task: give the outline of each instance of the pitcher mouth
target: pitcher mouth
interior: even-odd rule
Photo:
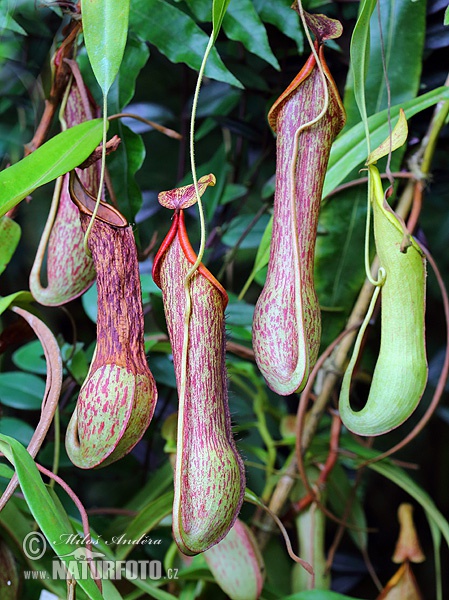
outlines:
[[[96,199],[83,185],[75,171],[71,171],[70,175],[69,186],[70,197],[81,213],[87,216],[91,217],[93,213],[96,203]],[[113,227],[120,228],[128,227],[128,222],[122,214],[114,207],[100,200],[98,211],[96,215],[97,219]]]

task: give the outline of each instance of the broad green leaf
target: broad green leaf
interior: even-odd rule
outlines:
[[[297,46],[299,53],[303,53],[304,42],[302,32],[297,14],[291,8],[292,3],[291,0],[277,0],[275,3],[270,0],[254,0],[254,4],[255,8],[264,22],[272,24],[285,35],[294,40]]]
[[[86,48],[93,71],[104,95],[106,96],[119,70],[125,47],[128,30],[129,6],[129,0],[81,0],[81,7],[84,39]]]
[[[410,2],[406,0],[397,0],[393,3],[389,0],[380,0],[380,8],[386,65],[391,96],[392,104],[400,104],[415,96],[419,88],[422,66],[422,56],[424,44],[426,25],[426,2]],[[373,14],[370,25],[370,45],[369,68],[366,75],[365,88],[365,97],[367,113],[371,115],[387,108],[387,85],[382,64],[381,51],[381,39],[377,14]],[[354,79],[350,70],[345,89],[344,103],[347,114],[346,128],[350,128],[360,121],[360,116],[354,96]],[[407,73],[407,78],[402,77],[402,73]]]
[[[227,306],[225,312],[227,325],[236,325],[250,328],[252,324],[253,318],[254,309],[254,305],[245,303],[247,302],[232,300],[232,298]]]
[[[98,118],[75,126],[55,136],[29,155],[0,173],[0,189],[2,190],[0,202],[0,216],[2,216],[37,188],[51,181],[73,169],[81,163],[90,155],[100,142],[102,138],[102,121]]]
[[[208,162],[197,167],[197,171],[202,174],[213,173],[216,177],[216,182],[215,186],[209,189],[203,201],[208,222],[212,220],[216,210],[221,201],[224,190],[226,186],[227,176],[231,168],[229,163],[226,158],[226,153],[224,145],[221,144],[213,156]]]
[[[242,43],[246,49],[263,59],[275,68],[279,70],[280,66],[269,45],[268,40],[267,32],[254,7],[251,0],[238,0],[238,2],[232,2],[229,7],[223,21],[223,28],[228,38]]]
[[[189,7],[196,19],[201,22],[210,22],[213,15],[211,11],[211,0],[184,0]]]
[[[16,249],[20,239],[21,233],[21,229],[18,223],[11,219],[5,216],[0,219],[0,274],[3,272],[10,261]]]
[[[172,388],[176,388],[176,381],[173,363],[166,354],[153,354],[150,359],[149,364],[150,368],[157,383],[166,385]]]
[[[170,491],[147,505],[129,524],[123,533],[126,539],[136,540],[151,531],[162,519],[170,514],[173,506],[173,492]],[[132,545],[121,544],[117,546],[116,555],[118,560],[123,560],[133,549]]]
[[[143,39],[153,44],[173,63],[183,62],[195,70],[199,70],[208,41],[208,37],[188,15],[176,7],[162,0],[132,0],[130,16],[130,28]],[[237,87],[242,87],[241,83],[228,71],[218,54],[217,50],[213,48],[210,54],[205,71],[207,77],[228,83]]]
[[[108,158],[107,162],[114,188],[120,210],[130,222],[134,222],[137,213],[141,207],[142,201],[142,196],[140,188],[135,179],[135,174],[142,166],[145,156],[145,146],[140,135],[135,133],[120,120],[111,123],[111,134],[117,133],[121,139],[121,143],[116,151]]]
[[[86,314],[92,322],[97,323],[97,310],[98,312],[97,303],[97,287],[95,282],[88,291],[84,293],[82,297],[82,305],[84,310]]]
[[[359,186],[349,194],[340,194],[322,207],[320,217],[320,230],[322,234],[317,237],[315,257],[315,285],[322,310],[322,346],[326,347],[342,330],[362,284],[366,277],[364,263],[360,258],[363,254],[365,236],[364,221],[366,217],[367,199],[367,191],[365,186]]]
[[[30,292],[23,291],[19,291],[4,297],[0,297],[0,316],[11,304],[15,303],[26,304],[34,301],[34,298]]]
[[[245,196],[248,192],[248,188],[244,185],[240,184],[236,184],[230,183],[225,188],[223,196],[221,200],[221,204],[226,204],[232,202]]]
[[[369,61],[370,35],[370,21],[372,13],[376,4],[376,0],[363,0],[360,9],[358,18],[352,34],[350,56],[351,54],[351,67],[354,83],[354,93],[356,101],[365,129],[367,136],[368,134],[367,113],[365,97],[365,83]],[[368,148],[370,143],[368,138]]]
[[[229,4],[230,0],[213,0],[212,5],[212,13],[213,35],[213,42],[215,43],[221,28],[222,23]]]
[[[27,35],[26,31],[22,28],[12,16],[9,12],[8,14],[7,12],[4,24],[0,30],[0,33],[3,33],[2,28],[3,30],[3,27],[8,30],[13,31],[21,35]],[[0,9],[2,8],[1,6]]]
[[[71,345],[64,345],[61,349],[61,355],[68,371],[78,384],[81,386],[85,380],[87,376],[89,368],[89,361],[81,343],[78,343],[75,348]]]
[[[126,504],[127,509],[132,510],[141,511],[149,502],[158,498],[163,494],[171,487],[173,480],[173,471],[172,467],[168,461],[165,461],[156,471],[152,473],[150,478],[144,486],[139,491],[137,495]]]
[[[27,423],[19,419],[14,417],[3,416],[0,420],[0,433],[12,437],[21,443],[26,447],[30,442],[34,433],[34,428]]]
[[[108,114],[111,115],[123,110],[125,106],[129,104],[134,95],[136,82],[141,70],[147,62],[150,54],[147,44],[135,38],[130,36],[127,41],[122,61],[116,78],[110,89],[108,96]]]
[[[44,355],[44,351],[41,342],[38,340],[34,340],[17,349],[12,356],[12,359],[15,366],[22,370],[37,374],[45,375],[47,372],[47,364]]]
[[[273,222],[271,217],[267,224],[258,248],[254,264],[252,271],[241,292],[240,297],[244,296],[247,290],[257,274],[268,265],[270,252],[270,248],[272,233],[272,226]]]
[[[31,531],[33,523],[33,518],[28,512],[20,510],[20,504],[17,498],[13,497],[0,512],[0,527],[8,532],[18,548],[23,548],[23,540],[27,534]],[[11,468],[12,474],[14,474],[14,472]]]
[[[263,215],[256,223],[251,226],[253,219],[253,215],[240,215],[233,219],[222,238],[223,243],[232,248],[242,237],[244,235],[239,247],[243,249],[257,248],[259,245],[261,237],[265,231],[270,218],[268,215]]]
[[[332,148],[324,185],[323,198],[333,191],[346,177],[352,170],[363,165],[367,156],[363,124],[359,123],[338,137]],[[442,86],[418,97],[391,108],[391,118],[395,121],[398,117],[400,108],[404,109],[407,120],[440,101],[449,100],[449,87]],[[376,147],[388,136],[388,113],[386,109],[370,117],[368,121],[372,146]]]
[[[76,544],[70,544],[65,541],[68,532],[66,520],[62,519],[56,506],[41,478],[33,459],[21,444],[9,436],[0,435],[0,449],[14,466],[25,499],[32,514],[46,538],[49,544],[62,561],[69,563],[74,557],[69,555],[78,548]],[[93,600],[103,600],[103,596],[89,574],[89,578],[76,580],[78,584],[89,596]]]
[[[17,371],[18,372],[8,372],[0,373],[0,404],[22,410],[36,410],[40,409],[45,392],[45,382],[36,375]]]
[[[448,6],[445,11],[444,16],[444,25],[447,26],[449,25],[449,6]]]
[[[7,479],[11,479],[12,478],[14,474],[14,470],[4,464],[0,464],[0,477]],[[0,430],[2,424],[3,418],[1,422],[0,420]],[[4,433],[6,432],[0,431],[0,433]]]

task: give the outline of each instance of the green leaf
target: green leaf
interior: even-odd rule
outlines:
[[[252,215],[240,215],[231,221],[230,226],[222,237],[222,242],[232,248],[241,238],[245,232],[245,236],[240,244],[240,248],[243,249],[257,248],[259,246],[261,238],[266,229],[268,223],[270,219],[269,215],[264,215],[248,230],[248,228],[253,220],[254,216]]]
[[[34,301],[34,298],[30,292],[23,291],[19,291],[4,297],[0,297],[0,316],[11,304],[15,303],[26,304]]]
[[[355,98],[365,129],[366,134],[368,135],[367,113],[365,97],[365,83],[369,61],[370,35],[370,21],[372,13],[376,4],[376,0],[363,0],[360,9],[357,21],[353,31],[350,50],[351,60],[351,68],[353,76]],[[370,142],[367,138],[368,148]]]
[[[422,56],[424,44],[426,27],[426,7],[424,2],[410,2],[406,0],[398,0],[394,2],[387,0],[380,0],[380,9],[386,65],[391,96],[392,104],[400,104],[416,96],[420,84],[422,65]],[[381,51],[382,42],[377,14],[371,20],[369,67],[364,85],[366,106],[368,115],[374,114],[386,108],[388,103],[387,90],[387,85],[382,64]],[[360,121],[360,117],[355,100],[354,79],[350,70],[346,84],[344,102],[347,115],[346,127],[350,128]],[[407,78],[402,77],[402,73],[407,73]]]
[[[151,370],[155,379],[159,384],[163,384],[168,386],[172,388],[176,388],[176,381],[173,363],[166,354],[161,355],[157,355],[153,354],[149,362]]]
[[[404,112],[401,108],[399,112],[399,117],[397,122],[392,130],[390,135],[376,148],[370,153],[366,162],[367,166],[377,163],[377,161],[386,156],[391,152],[393,152],[404,145],[407,139],[408,133],[408,127]]]
[[[269,45],[268,40],[267,32],[254,7],[251,0],[238,0],[238,2],[232,2],[229,7],[223,21],[223,28],[228,38],[242,43],[246,49],[263,59],[275,68],[279,70],[280,66]]]
[[[4,464],[0,464],[0,477],[7,479],[11,479],[12,478],[14,474],[14,470]],[[0,433],[6,433],[2,431],[1,430],[1,429],[3,418],[0,422]],[[20,422],[19,420],[15,419],[15,421],[19,421]],[[31,426],[30,429],[32,429]]]
[[[157,586],[166,583],[166,581],[158,582],[153,582],[150,580],[133,579],[132,581],[135,586],[140,589],[146,592],[148,595],[156,600],[176,600],[177,597],[163,590],[158,589]]]
[[[15,221],[5,216],[0,219],[0,275],[9,263],[16,249],[20,239],[21,233],[21,228]]]
[[[378,473],[390,480],[401,488],[417,501],[422,507],[426,513],[429,524],[436,526],[443,536],[449,547],[449,523],[438,509],[429,495],[402,469],[394,465],[388,460],[383,460],[376,462],[369,462],[367,466]],[[357,463],[361,464],[368,460],[375,458],[380,452],[361,446],[346,437],[342,445],[355,454]]]
[[[76,550],[78,546],[64,541],[72,531],[67,531],[67,520],[61,518],[59,511],[42,480],[33,459],[21,444],[9,436],[0,435],[0,449],[14,466],[25,499],[32,514],[46,538],[49,544],[62,561],[69,563],[74,557],[69,555]],[[103,600],[103,597],[89,573],[88,579],[80,579],[76,581],[92,600]]]
[[[44,355],[44,351],[41,342],[38,340],[34,340],[20,347],[12,356],[12,359],[15,366],[22,370],[37,374],[44,375],[47,373],[47,364]]]
[[[230,0],[213,0],[212,7],[212,13],[213,35],[213,42],[215,43],[222,25],[223,19],[228,8]]]
[[[366,217],[367,197],[367,191],[364,186],[360,186],[346,194],[340,194],[322,207],[320,217],[320,230],[322,234],[317,237],[315,256],[315,284],[316,290],[322,310],[322,346],[326,347],[341,331],[352,307],[356,296],[366,276],[363,260],[360,260],[365,238],[364,221]]]
[[[277,0],[275,3],[270,0],[254,0],[254,6],[262,20],[273,25],[285,35],[295,41],[300,54],[302,54],[304,43],[302,31],[300,27],[298,17],[291,7],[291,0]]]
[[[270,248],[272,234],[273,218],[271,217],[267,224],[258,248],[253,268],[249,277],[240,295],[243,297],[257,274],[268,265],[269,260]]]
[[[151,502],[132,520],[123,533],[125,539],[136,540],[149,532],[165,517],[171,513],[173,502],[173,492],[169,492]],[[116,550],[116,555],[118,560],[122,560],[133,550],[133,545],[119,544]]]
[[[134,222],[137,213],[141,207],[142,201],[142,196],[140,188],[135,179],[135,174],[142,166],[145,156],[145,147],[143,142],[141,136],[135,133],[120,120],[116,120],[111,125],[111,134],[116,134],[121,138],[121,143],[116,151],[112,153],[107,162],[114,188],[120,210],[130,222]]]
[[[86,48],[93,71],[104,95],[107,94],[119,70],[125,47],[128,29],[129,9],[129,0],[81,0],[81,5],[84,39]]]
[[[213,173],[216,177],[216,185],[210,188],[209,189],[203,201],[208,222],[212,220],[217,208],[220,203],[226,185],[227,175],[232,168],[226,158],[226,151],[224,146],[222,143],[208,162],[197,167],[198,173],[202,174]],[[188,182],[190,184],[190,178]]]
[[[0,403],[6,406],[22,410],[36,410],[40,409],[45,392],[45,382],[40,378],[30,373],[18,372],[8,372],[4,373],[0,373]]]
[[[208,37],[189,16],[176,7],[162,0],[132,0],[130,16],[130,27],[143,39],[155,45],[173,63],[183,62],[195,70],[199,70],[208,41]],[[237,87],[242,87],[241,83],[228,71],[218,54],[217,50],[213,48],[210,54],[205,71],[207,77],[228,83]]]
[[[241,301],[231,300],[227,306],[225,312],[227,325],[236,325],[250,328],[252,324],[253,318],[254,309],[254,305]]]
[[[365,138],[363,124],[359,123],[338,137],[332,147],[323,190],[323,198],[332,192],[346,177],[352,170],[364,164],[366,157]],[[391,119],[396,120],[399,114],[399,108],[404,109],[407,120],[440,101],[449,100],[449,87],[443,86],[391,108]],[[368,118],[370,136],[373,147],[377,147],[388,135],[388,111],[384,110]]]
[[[185,0],[191,11],[198,21],[203,22],[210,22],[213,15],[210,9],[210,0]]]
[[[444,24],[445,26],[449,25],[449,6],[448,6],[445,11],[444,16]]]
[[[9,538],[13,541],[16,548],[23,550],[26,544],[25,539],[28,534],[33,531],[35,526],[34,521],[26,510],[26,505],[22,500],[23,507],[19,505],[17,498],[11,498],[0,513],[0,525],[1,529],[7,532]],[[46,587],[57,595],[58,598],[65,598],[67,586],[65,581],[48,579],[46,582]],[[41,572],[45,571],[49,572],[51,568],[51,564],[45,557],[40,561],[32,560],[23,554],[23,561],[27,563],[30,569]],[[84,593],[81,597],[85,598]]]
[[[0,188],[2,192],[0,202],[0,216],[2,216],[37,188],[51,181],[73,169],[81,163],[90,155],[100,142],[102,138],[102,119],[94,119],[75,126],[55,136],[29,155],[0,173]]]
[[[29,446],[28,445],[34,433],[34,429],[27,423],[17,418],[13,417],[3,416],[0,420],[0,434],[11,436],[25,446]]]
[[[98,310],[97,303],[97,288],[96,282],[82,295],[82,305],[84,310],[86,314],[93,323],[97,323],[97,314]]]
[[[129,37],[125,49],[123,57],[118,74],[108,94],[108,114],[112,115],[121,111],[132,99],[134,95],[137,78],[141,70],[147,62],[150,54],[147,44],[133,37]]]

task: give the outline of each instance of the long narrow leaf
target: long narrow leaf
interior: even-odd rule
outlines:
[[[266,30],[251,0],[238,0],[240,1],[231,3],[223,22],[223,28],[228,38],[242,43],[246,49],[260,57],[275,68],[279,70],[280,66],[270,47]],[[290,17],[294,18],[293,13]]]
[[[360,123],[338,137],[332,147],[323,192],[323,198],[334,190],[354,168],[364,164],[366,157],[365,137],[363,124]],[[391,108],[391,118],[395,121],[398,116],[400,107],[404,109],[407,119],[432,106],[438,102],[449,99],[449,87],[443,86],[400,105],[396,105]],[[387,109],[368,118],[370,136],[373,147],[377,147],[386,137],[389,133],[388,124]]]
[[[18,223],[5,216],[0,219],[0,274],[3,272],[10,261],[15,251],[20,239],[21,233],[21,229]]]
[[[127,539],[138,539],[147,533],[161,521],[165,517],[170,514],[173,504],[173,492],[168,492],[147,505],[132,521],[125,530],[123,535]],[[125,544],[117,546],[116,555],[119,560],[123,560],[133,548]]]
[[[402,469],[394,465],[388,460],[383,461],[368,463],[368,467],[390,480],[405,491],[417,501],[425,511],[430,524],[434,524],[439,529],[449,547],[449,523],[438,509],[429,495]],[[361,463],[374,458],[379,454],[375,451],[364,447],[348,439],[344,439],[344,446],[358,456],[357,461]]]
[[[107,94],[119,70],[123,56],[127,37],[129,14],[129,0],[82,0],[81,4],[84,38],[87,52],[94,74],[105,96]]]
[[[93,151],[102,139],[102,120],[94,119],[71,128],[55,136],[29,155],[0,173],[0,216],[2,216],[37,188],[51,181],[73,169],[83,162]]]
[[[213,37],[214,44],[218,36],[222,23],[224,17],[228,7],[230,0],[213,0],[212,11]]]
[[[69,556],[79,547],[75,544],[64,541],[72,531],[67,531],[67,521],[61,518],[60,513],[42,480],[38,470],[32,458],[23,446],[13,438],[0,434],[0,449],[14,466],[23,493],[32,514],[56,554],[66,563],[73,561],[73,556]],[[93,600],[103,600],[103,596],[91,577],[78,580],[78,584],[89,596]]]
[[[354,92],[357,105],[359,109],[367,138],[368,154],[370,150],[370,143],[368,129],[366,104],[365,95],[365,83],[369,60],[370,28],[370,21],[372,13],[376,4],[376,0],[364,0],[361,6],[358,18],[353,33],[351,41],[351,65],[354,83]]]
[[[208,37],[196,23],[185,13],[177,7],[162,0],[133,0],[130,16],[130,23],[134,31],[145,40],[153,44],[174,63],[183,62],[195,70],[199,70],[203,57],[204,51],[208,42]],[[224,65],[216,49],[212,48],[205,70],[205,76],[239,87],[244,87]]]

